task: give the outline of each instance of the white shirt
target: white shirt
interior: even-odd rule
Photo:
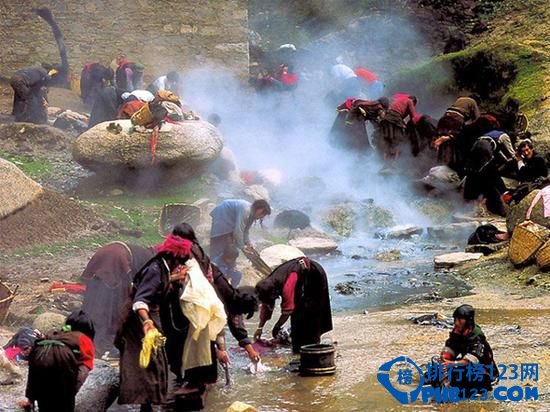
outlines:
[[[337,64],[333,66],[332,67],[330,71],[332,76],[336,81],[340,82],[357,76],[353,70],[348,66],[343,64]]]

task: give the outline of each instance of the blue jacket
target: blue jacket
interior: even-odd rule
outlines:
[[[229,199],[224,201],[214,208],[210,214],[212,218],[212,223],[210,237],[212,238],[232,234],[234,240],[239,248],[243,248],[246,243],[249,243],[249,237],[247,224],[250,217],[250,212],[251,206],[250,202],[240,199]]]

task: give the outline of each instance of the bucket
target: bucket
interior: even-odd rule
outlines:
[[[335,347],[331,344],[312,344],[308,345],[305,345],[300,348],[301,361],[300,362],[300,374],[304,376],[317,376],[330,375],[334,374],[336,370],[335,361]]]
[[[15,297],[18,287],[17,285],[13,291],[6,285],[0,281],[0,324],[2,324],[6,317],[10,306],[14,297]]]

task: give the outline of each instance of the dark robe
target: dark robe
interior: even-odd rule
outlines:
[[[112,78],[112,73],[110,69],[98,63],[92,63],[84,66],[81,72],[80,82],[81,98],[84,103],[92,107],[102,88],[102,80]]]
[[[80,347],[79,342],[82,334],[78,332],[55,332],[42,339],[37,340],[29,356],[29,371],[26,392],[26,396],[32,401],[37,401],[40,412],[73,412],[75,407],[75,399],[79,386],[78,378],[79,372],[78,356]]]
[[[159,312],[166,310],[168,305],[176,305],[174,297],[180,295],[175,291],[170,293],[169,272],[161,255],[156,255],[144,265],[134,278],[131,300],[127,301],[123,323],[117,333],[115,344],[120,352],[120,385],[119,404],[161,404],[165,402],[168,388],[168,364],[165,349],[161,348],[156,353],[152,353],[149,366],[145,369],[139,367],[139,356],[144,336],[143,331],[143,326],[139,317],[132,309],[132,304],[137,301],[144,301],[149,307],[149,315],[158,330],[163,334],[163,327],[168,325],[161,322]]]
[[[453,330],[446,341],[443,356],[450,360],[455,360],[467,358],[471,362],[482,364],[484,372],[480,380],[467,377],[467,369],[463,366],[456,367],[455,371],[451,372],[450,381],[451,386],[466,390],[467,398],[473,394],[470,390],[475,389],[478,391],[482,389],[488,391],[492,390],[491,382],[497,378],[499,374],[497,366],[494,360],[492,349],[481,329],[478,325],[475,325],[469,334],[465,336],[457,333]],[[439,386],[441,382],[439,377],[430,383],[434,386]],[[456,369],[462,369],[461,380],[458,377],[460,373]]]
[[[466,166],[466,178],[464,186],[464,198],[467,200],[474,200],[483,195],[487,201],[487,209],[491,212],[502,216],[506,216],[506,211],[501,196],[506,189],[498,170],[497,164],[494,154],[495,148],[487,139],[478,139],[472,148]]]
[[[120,95],[115,87],[111,86],[105,86],[98,93],[92,108],[88,125],[90,129],[97,124],[107,121],[114,120],[117,118],[118,107],[121,100]]]
[[[184,316],[180,308],[179,295],[176,291],[172,291],[167,301],[167,305],[161,306],[161,320],[165,328],[165,334],[167,338],[165,347],[168,361],[170,367],[170,371],[176,375],[176,379],[180,382],[184,379],[192,385],[196,387],[206,384],[215,383],[217,380],[217,365],[215,348],[210,348],[213,352],[213,363],[207,366],[203,366],[184,371],[183,370],[182,359],[185,341],[188,333],[189,323],[188,319]],[[210,260],[198,242],[194,241],[191,250],[193,256],[197,261],[201,270],[206,277],[212,277],[212,270],[210,264]]]
[[[49,79],[47,71],[42,66],[34,66],[19,70],[14,74],[10,80],[10,84],[14,92],[14,99],[12,112],[16,122],[29,122],[38,124],[47,122],[47,113],[46,106],[47,92],[46,87]]]
[[[548,168],[544,159],[540,155],[539,157],[535,152],[532,157],[529,159],[524,160],[525,165],[520,169],[517,170],[517,175],[518,179],[522,182],[531,182],[541,177],[545,178],[548,174]]]
[[[338,114],[334,122],[330,133],[331,139],[331,143],[338,147],[342,147],[346,149],[361,151],[366,151],[370,147],[365,121],[377,122],[381,117],[385,109],[380,102],[375,100],[349,99],[338,107]]]
[[[310,268],[305,268],[298,262],[303,258],[297,258],[281,264],[266,278],[259,282],[256,286],[259,298],[262,303],[273,304],[277,298],[281,296],[284,285],[289,275],[293,272],[299,274],[295,289],[295,308],[291,315],[291,333],[293,352],[298,353],[302,345],[320,343],[321,335],[332,330],[332,319],[327,276],[321,265],[310,259]]]
[[[95,340],[98,354],[111,349],[117,328],[120,322],[120,317],[125,303],[129,296],[131,283],[135,275],[154,254],[153,248],[142,247],[121,242],[112,242],[97,250],[88,263],[81,277],[86,286],[82,308],[91,318],[96,328],[96,335]]]

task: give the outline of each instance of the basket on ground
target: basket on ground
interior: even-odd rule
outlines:
[[[545,270],[550,269],[550,241],[547,241],[537,252],[535,257],[536,259],[536,263],[539,268]]]
[[[515,227],[511,238],[509,250],[509,258],[514,265],[519,265],[528,264],[535,256],[537,252],[550,237],[550,230],[545,227],[530,221],[525,221]]]

